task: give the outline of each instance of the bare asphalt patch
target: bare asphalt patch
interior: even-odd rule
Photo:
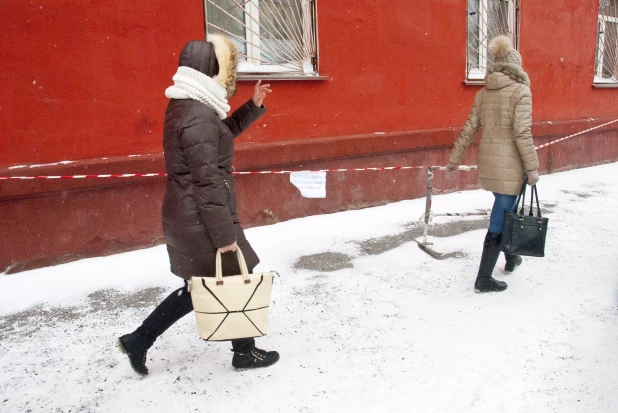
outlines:
[[[294,265],[294,269],[302,269],[316,271],[330,272],[352,267],[351,261],[352,257],[342,253],[332,252],[324,252],[322,253],[308,255],[300,257]]]
[[[423,235],[424,226],[423,222],[412,222],[405,225],[405,230],[400,233],[358,241],[351,241],[358,246],[361,255],[378,255],[398,247],[406,243],[414,241]],[[351,261],[353,257],[346,254],[334,252],[325,252],[316,254],[301,256],[294,265],[294,269],[330,272],[353,267]],[[449,237],[459,235],[466,232],[489,228],[489,215],[480,219],[453,219],[446,223],[430,224],[429,234],[434,237]],[[460,258],[465,255],[460,251],[437,255],[431,254],[435,259]],[[550,202],[543,202],[541,209],[542,214],[550,213],[557,204]]]
[[[60,323],[71,322],[79,322],[79,319],[93,313],[107,312],[116,313],[128,308],[137,308],[152,307],[159,302],[161,296],[165,290],[161,288],[149,288],[130,293],[122,293],[115,290],[101,290],[89,295],[88,301],[85,305],[77,307],[49,307],[41,305],[16,313],[0,316],[0,343],[6,339],[18,337],[27,338],[42,328],[53,328]]]

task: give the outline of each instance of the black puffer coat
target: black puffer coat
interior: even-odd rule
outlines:
[[[187,280],[192,276],[214,276],[216,249],[237,242],[251,271],[259,263],[259,259],[246,238],[238,218],[235,187],[232,173],[233,149],[233,139],[238,136],[265,112],[264,108],[258,108],[251,99],[222,122],[214,110],[199,101],[171,99],[165,115],[163,140],[167,177],[167,186],[162,208],[163,229],[171,264],[171,272]],[[190,67],[212,77],[219,71],[212,43],[194,41],[188,44],[181,53],[179,65]],[[240,274],[235,254],[223,254],[224,274]]]

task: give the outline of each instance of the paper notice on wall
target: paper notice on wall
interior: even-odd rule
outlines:
[[[290,182],[300,190],[302,196],[308,198],[326,198],[326,172],[292,172],[290,175]]]

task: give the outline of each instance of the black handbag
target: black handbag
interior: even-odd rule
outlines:
[[[542,217],[541,212],[536,185],[531,186],[530,213],[526,216],[524,212],[527,178],[523,184],[515,206],[514,210],[510,212],[505,212],[501,247],[504,252],[509,254],[536,257],[544,257],[545,246],[548,223],[548,219]],[[537,216],[533,215],[533,204],[536,196]],[[517,212],[521,199],[521,209]]]

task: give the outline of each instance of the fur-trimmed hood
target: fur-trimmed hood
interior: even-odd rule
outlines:
[[[208,34],[208,41],[214,45],[215,53],[219,66],[219,73],[213,78],[216,82],[225,87],[228,93],[227,97],[231,97],[234,93],[236,88],[238,58],[238,50],[232,41],[227,36],[216,34]]]
[[[519,83],[521,83],[529,87],[530,85],[530,81],[528,76],[521,66],[518,66],[511,63],[503,62],[495,62],[488,65],[486,79],[486,87],[491,85],[490,79],[493,77],[497,83],[501,77],[497,76],[492,76],[492,74],[500,73],[505,75],[507,78]],[[501,87],[488,87],[490,89],[496,89]]]
[[[238,61],[238,52],[233,42],[228,38],[222,35],[214,34],[208,34],[208,41],[203,41],[195,40],[188,42],[181,52],[179,59],[179,67],[185,66],[198,71],[213,79],[226,89],[227,97],[233,96],[236,88],[236,72]]]

